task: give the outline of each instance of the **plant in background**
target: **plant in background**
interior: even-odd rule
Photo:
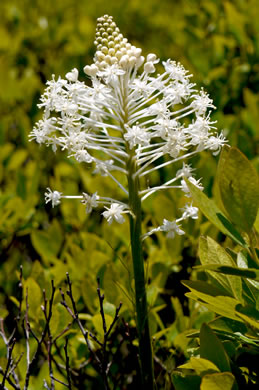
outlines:
[[[200,345],[188,362],[177,369],[173,376],[173,380],[176,390],[185,388],[209,390],[215,388],[228,390],[258,388],[259,381],[258,372],[258,365],[255,358],[259,352],[259,317],[258,313],[259,305],[259,212],[259,179],[258,174],[252,165],[238,149],[225,147],[222,151],[218,167],[217,180],[218,190],[217,199],[220,207],[190,183],[188,184],[193,198],[207,218],[223,233],[233,240],[236,245],[234,249],[225,248],[209,237],[200,237],[199,254],[201,265],[195,268],[199,271],[206,271],[206,280],[193,280],[183,282],[190,291],[186,295],[216,314],[216,318],[209,322],[209,326],[203,323],[200,332],[191,333],[190,337],[200,337]]]
[[[150,389],[154,388],[154,381],[152,351],[148,321],[148,312],[145,285],[146,279],[142,249],[142,241],[147,237],[158,232],[165,232],[170,239],[177,234],[184,234],[180,224],[184,220],[190,218],[196,219],[198,209],[187,203],[178,219],[171,221],[164,219],[163,224],[143,234],[141,229],[142,215],[142,202],[158,191],[176,188],[181,190],[189,197],[190,193],[185,181],[186,177],[196,187],[202,189],[201,183],[192,176],[193,168],[185,163],[186,159],[204,150],[209,150],[214,154],[218,154],[225,140],[222,134],[217,135],[208,110],[214,108],[212,101],[203,90],[197,91],[194,84],[190,82],[191,75],[179,64],[171,60],[162,62],[163,72],[156,74],[156,67],[160,63],[155,54],[149,54],[144,58],[140,49],[130,44],[123,36],[110,16],[105,15],[97,20],[96,38],[95,43],[97,47],[93,64],[85,66],[84,71],[91,81],[91,87],[78,79],[79,72],[76,68],[66,74],[66,79],[53,77],[42,96],[39,107],[44,109],[43,118],[36,125],[30,135],[30,139],[40,144],[50,145],[55,153],[58,147],[68,152],[68,157],[73,157],[80,163],[86,163],[93,169],[93,173],[109,176],[121,190],[121,199],[116,199],[98,194],[66,195],[48,188],[45,197],[47,202],[51,202],[53,207],[59,204],[62,198],[81,200],[89,214],[95,207],[104,207],[102,214],[109,224],[115,221],[120,224],[124,222],[127,214],[130,220],[130,234],[135,286],[137,323],[142,379],[144,385]],[[182,168],[169,180],[156,186],[147,186],[146,179],[149,175],[152,183],[152,172],[180,161],[184,162]]]

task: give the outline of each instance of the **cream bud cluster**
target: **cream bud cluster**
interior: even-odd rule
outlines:
[[[87,75],[91,76],[95,76],[99,70],[104,70],[107,66],[116,65],[124,69],[131,67],[139,67],[144,63],[144,58],[141,54],[142,50],[130,44],[126,37],[125,39],[116,25],[111,16],[105,15],[97,19],[96,37],[95,44],[98,47],[94,59],[94,64],[89,66],[85,66],[84,70]]]

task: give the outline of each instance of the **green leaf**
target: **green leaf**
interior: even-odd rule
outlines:
[[[21,166],[24,162],[28,155],[28,151],[24,149],[20,149],[16,151],[12,154],[12,155],[9,161],[8,166],[8,170],[15,170]]]
[[[216,365],[221,372],[231,371],[229,359],[227,354],[225,351],[223,346],[221,342],[208,325],[204,323],[201,328],[200,335],[200,356],[205,359],[209,360]]]
[[[226,332],[230,334],[239,333],[245,334],[247,332],[247,328],[244,324],[229,318],[221,317],[219,317],[209,322],[209,325],[212,329],[217,331]]]
[[[96,332],[98,333],[100,337],[104,337],[103,322],[103,320],[101,314],[97,314],[93,316],[92,319],[91,319]],[[110,315],[106,314],[105,313],[105,318],[107,330],[108,330],[113,321],[113,319]]]
[[[175,314],[176,321],[177,323],[177,327],[181,333],[183,331],[186,329],[186,323],[184,315],[182,306],[178,298],[176,297],[171,297],[171,301]]]
[[[227,218],[221,210],[217,206],[213,199],[209,199],[203,192],[194,185],[187,180],[187,184],[193,199],[203,214],[207,217],[209,221],[213,224],[223,233],[229,236],[233,240],[240,245],[246,248],[247,246],[244,240],[240,234]]]
[[[30,314],[35,320],[37,316],[38,315],[36,314],[41,312],[41,305],[43,301],[43,296],[42,291],[40,287],[36,281],[33,278],[29,277],[24,283],[24,296],[26,295],[26,291],[28,291],[29,316]]]
[[[200,390],[201,379],[199,376],[195,375],[188,375],[184,376],[184,375],[178,372],[177,373],[173,373],[172,377],[172,381],[175,388],[175,390]]]
[[[240,317],[237,316],[235,311],[236,305],[241,303],[237,300],[224,294],[220,289],[215,287],[208,283],[200,281],[183,281],[182,283],[189,288],[192,292],[186,294],[187,297],[195,300],[205,306],[210,310],[218,314],[232,319],[241,322],[243,322]]]
[[[219,164],[220,170],[218,179],[222,202],[232,222],[239,228],[249,233],[256,219],[259,205],[259,184],[258,175],[255,169],[244,154],[243,154],[236,148],[229,148],[227,155],[224,152],[223,159]]]
[[[208,264],[206,265],[200,266],[196,266],[194,267],[195,269],[206,270],[221,273],[227,275],[232,275],[239,276],[245,278],[253,279],[257,281],[259,281],[259,270],[251,268],[246,269],[235,267],[228,266],[224,266],[213,264]]]
[[[205,269],[211,275],[229,292],[236,298],[242,302],[242,283],[241,279],[234,276],[227,276],[219,274],[211,273],[209,270],[209,264],[215,264],[215,268],[219,267],[220,265],[235,266],[235,264],[233,260],[227,253],[219,244],[209,237],[205,238],[201,236],[199,243],[199,254],[202,265],[202,269]]]
[[[4,308],[0,308],[0,319],[5,319],[5,316],[6,318],[9,313],[8,310]]]
[[[223,390],[221,389],[228,390],[232,390],[234,382],[235,382],[235,378],[230,372],[226,372],[224,373],[216,373],[207,375],[202,378],[201,387],[200,385],[200,390]]]
[[[217,366],[213,363],[210,361],[206,359],[194,357],[191,357],[189,362],[178,367],[179,368],[187,369],[191,369],[195,370],[196,374],[200,376],[203,376],[209,373],[219,372],[219,370]]]
[[[113,318],[115,317],[116,311],[116,306],[113,304],[106,301],[106,302],[103,303],[103,307],[104,313],[112,317]]]
[[[259,232],[259,210],[258,210],[256,219],[254,225],[254,227],[258,234]]]
[[[236,310],[237,316],[239,316],[241,318],[249,325],[254,329],[258,331],[259,329],[259,313],[256,309],[256,308],[250,305],[243,306],[241,305],[237,305]]]
[[[48,262],[54,259],[58,254],[62,244],[63,240],[63,236],[62,231],[60,225],[57,220],[54,220],[48,230],[44,231],[36,230],[31,233],[31,237],[32,243],[37,252],[40,254],[42,258]]]

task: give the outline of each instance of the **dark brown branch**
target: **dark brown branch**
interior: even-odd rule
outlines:
[[[104,337],[103,342],[99,341],[95,335],[85,329],[80,320],[75,301],[73,295],[72,289],[72,285],[68,272],[67,277],[68,291],[67,289],[66,294],[70,299],[72,308],[67,304],[64,292],[60,289],[61,296],[62,298],[61,303],[66,309],[73,319],[79,326],[80,330],[84,337],[89,350],[97,364],[103,379],[105,389],[108,390],[109,389],[108,378],[108,374],[110,367],[112,363],[108,361],[107,347],[109,336],[114,326],[118,320],[119,316],[119,312],[121,308],[122,302],[116,309],[115,316],[108,330],[104,312],[104,308],[103,304],[104,300],[104,294],[101,294],[100,287],[100,282],[98,278],[98,285],[97,292],[99,299],[100,313],[102,320],[103,329]],[[89,336],[99,345],[102,352],[100,358],[97,354],[92,348],[88,338]]]
[[[8,341],[7,352],[7,364],[3,374],[3,377],[2,382],[0,386],[0,389],[4,389],[5,387],[5,381],[7,380],[9,367],[11,366],[12,362],[12,354],[14,346],[15,346],[16,340],[14,337],[9,343]]]
[[[66,370],[67,374],[68,386],[69,390],[72,390],[72,386],[70,370],[70,366],[68,352],[68,338],[66,338],[66,342],[64,347],[66,360]]]
[[[53,280],[51,282],[52,289],[51,296],[49,302],[46,298],[45,290],[43,290],[44,305],[42,306],[42,310],[44,314],[46,322],[40,338],[37,337],[30,327],[30,323],[28,317],[29,308],[28,299],[28,291],[26,291],[26,305],[25,322],[25,326],[24,326],[26,342],[27,358],[27,368],[26,372],[24,390],[28,390],[29,382],[33,366],[34,365],[39,354],[43,343],[45,339],[46,335],[50,333],[50,327],[49,329],[50,322],[52,315],[52,310],[55,292],[56,288],[55,288]],[[37,342],[37,347],[35,353],[30,361],[30,345],[29,341],[30,337],[30,333],[34,337]]]

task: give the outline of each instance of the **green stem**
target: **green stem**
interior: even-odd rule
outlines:
[[[144,262],[142,249],[141,230],[141,201],[139,195],[139,179],[134,177],[136,170],[135,162],[131,153],[129,153],[128,170],[129,205],[133,215],[130,216],[130,227],[131,245],[133,264],[135,287],[136,310],[137,318],[137,326],[139,341],[139,350],[142,382],[143,388],[151,390],[154,389],[154,380],[153,357],[150,333],[149,329],[147,299],[146,295],[145,282]]]
[[[130,228],[131,248],[133,264],[133,268],[135,285],[135,297],[137,321],[137,327],[139,342],[139,352],[141,371],[141,376],[143,389],[154,390],[155,386],[154,377],[153,356],[148,317],[148,310],[145,283],[145,275],[143,254],[142,250],[141,227],[142,218],[141,207],[141,199],[139,195],[139,177],[135,174],[137,170],[135,156],[135,150],[130,148],[129,144],[126,141],[126,149],[128,156],[127,162],[129,202],[129,206],[132,213],[129,215],[130,221]],[[125,134],[127,131],[124,125],[128,123],[128,85],[129,81],[128,76],[121,79],[121,95],[122,99],[121,104],[123,108],[123,112],[121,113],[122,121],[120,125]]]

